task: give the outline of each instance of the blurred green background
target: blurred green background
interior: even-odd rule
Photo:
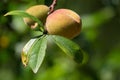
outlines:
[[[45,0],[45,4],[44,0],[0,0],[0,80],[120,80],[120,0],[58,0],[57,4],[56,9],[62,8],[66,8],[71,9],[78,13],[81,16],[82,20],[82,31],[80,35],[74,39],[72,40],[75,42],[80,45],[80,46],[89,56],[88,62],[84,65],[80,66],[76,65],[76,63],[68,57],[65,55],[63,53],[56,45],[51,42],[49,43],[47,51],[46,56],[37,74],[34,74],[30,69],[23,66],[20,58],[21,56],[21,52],[23,47],[26,43],[31,37],[31,32],[29,28],[24,23],[21,17],[15,16],[10,16],[4,17],[3,15],[8,12],[14,10],[24,10],[33,5],[38,4],[43,4],[50,5],[52,1],[53,0]]]

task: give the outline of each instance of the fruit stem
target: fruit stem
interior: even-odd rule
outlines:
[[[50,12],[49,10],[48,15],[54,11],[54,8],[57,3],[57,0],[53,0],[53,1],[49,8],[50,8]]]

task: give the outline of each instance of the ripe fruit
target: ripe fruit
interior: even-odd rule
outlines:
[[[33,6],[27,9],[26,12],[33,16],[34,16],[41,20],[43,24],[45,23],[46,19],[47,16],[49,11],[49,7],[48,7],[45,5],[36,5],[34,6]],[[35,28],[36,26],[36,24],[32,19],[28,18],[24,18],[24,22],[29,26],[32,28]]]
[[[67,9],[59,9],[55,11],[48,16],[46,20],[45,27],[48,33],[48,34],[59,35],[63,36],[67,38],[71,39],[77,36],[77,34],[78,36],[81,30],[81,23],[80,16],[78,14],[71,10]]]

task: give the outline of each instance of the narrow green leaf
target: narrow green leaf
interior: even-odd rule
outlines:
[[[66,38],[59,36],[55,35],[51,35],[56,44],[69,56],[73,59],[78,63],[81,63],[82,64],[86,62],[87,58],[86,54],[85,53],[81,48],[79,48],[81,47],[72,41]]]
[[[33,21],[37,22],[40,27],[41,30],[43,31],[43,29],[41,27],[43,27],[43,23],[37,18],[31,15],[24,11],[18,10],[13,10],[15,11],[11,11],[5,14],[4,16],[13,15],[15,15],[23,17],[28,17],[32,19]]]
[[[36,73],[41,65],[41,63],[42,63],[45,56],[45,53],[47,45],[47,41],[46,36],[43,36],[39,38],[38,39],[32,47],[32,49],[31,47],[29,52],[27,53],[29,53],[28,60],[29,58],[28,64],[32,69],[34,73]]]
[[[43,35],[43,32],[39,31],[36,31],[32,30],[30,34],[31,37],[33,38],[37,38]]]

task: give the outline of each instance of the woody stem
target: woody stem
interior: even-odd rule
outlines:
[[[53,1],[49,8],[50,8],[50,10],[48,14],[52,13],[54,10],[56,3],[57,5],[57,0],[53,0]]]

